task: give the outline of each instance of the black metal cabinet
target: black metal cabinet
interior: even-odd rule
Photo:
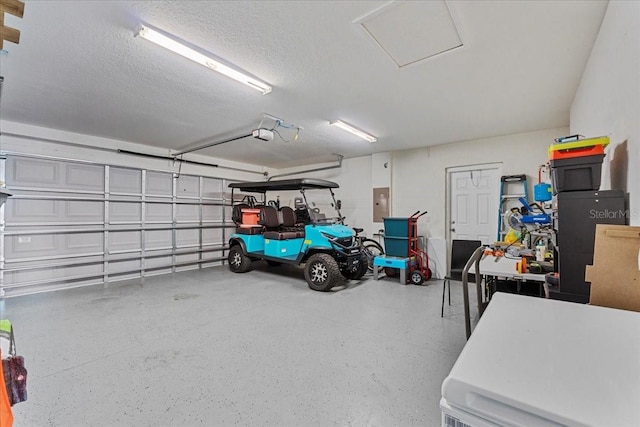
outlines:
[[[595,230],[596,224],[619,224],[624,225],[626,220],[624,192],[616,190],[604,191],[581,191],[561,192],[556,195],[554,222],[557,235],[556,240],[558,248],[558,270],[560,274],[560,285],[558,291],[549,293],[551,298],[585,303],[589,301],[590,284],[584,280],[586,265],[593,264],[593,254],[595,239]]]

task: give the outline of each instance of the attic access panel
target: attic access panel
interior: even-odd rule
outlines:
[[[430,0],[428,1],[392,1],[354,21],[353,23],[400,68],[419,62],[443,53],[464,46],[446,0]]]

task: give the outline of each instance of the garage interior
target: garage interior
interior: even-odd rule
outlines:
[[[496,321],[504,296],[577,309],[612,310],[612,330],[625,331],[625,361],[640,358],[639,267],[599,254],[637,250],[640,213],[640,135],[640,2],[620,0],[480,2],[448,0],[412,1],[1,1],[0,73],[0,319],[9,320],[28,373],[28,400],[10,407],[14,426],[219,425],[444,425],[601,425],[597,414],[540,402],[534,424],[510,424],[492,409],[478,416],[484,424],[474,424],[446,386],[464,372],[464,354],[474,354],[492,322],[508,329],[510,320]],[[395,260],[391,245],[402,238],[403,264],[410,274],[421,270],[424,282],[407,284],[369,259],[356,279],[345,272],[355,255],[334,256],[340,283],[317,293],[309,280],[314,240],[335,238],[325,230],[352,231],[360,227],[360,235],[386,246],[389,263]],[[540,261],[561,275],[560,286],[508,274],[476,274],[464,288],[458,277],[451,281],[453,241],[479,241],[496,260],[519,246],[536,261],[534,236],[546,236]],[[253,203],[242,184],[302,179],[336,184],[335,198],[312,202],[310,190],[275,190]],[[592,381],[558,380],[556,401],[574,386],[604,394],[600,376]],[[589,188],[560,188],[560,177],[576,169],[590,172]],[[523,224],[529,215],[516,201],[522,196],[549,216],[543,227]],[[640,378],[640,366],[612,362],[608,378]],[[639,425],[640,408],[615,407],[619,425]],[[284,263],[258,254],[270,243],[280,251],[297,249]],[[237,275],[232,264],[234,245],[251,261],[249,271]],[[640,380],[619,386],[627,403],[640,398]],[[271,230],[264,224],[266,204],[276,208],[280,225]],[[603,149],[596,166],[574,150]],[[295,228],[283,226],[284,206],[296,211]],[[524,349],[525,335],[493,344]],[[401,219],[403,224],[400,238],[391,232],[389,219]],[[242,234],[253,211],[257,236]],[[11,355],[0,324],[2,359]],[[471,377],[489,387],[504,386],[491,378]],[[606,246],[611,236],[624,237],[624,245]],[[312,217],[338,208],[332,219]],[[565,256],[565,276],[557,261]],[[589,337],[583,345],[603,345]],[[550,194],[538,201],[540,187]],[[429,267],[415,267],[423,256]],[[302,226],[300,214],[312,215]],[[249,201],[244,211],[233,206]]]

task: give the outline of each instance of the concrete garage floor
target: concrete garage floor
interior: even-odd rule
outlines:
[[[431,280],[427,286],[403,286],[392,279],[351,281],[347,288],[327,293],[311,292],[304,281],[302,271],[291,267],[268,267],[263,263],[255,263],[253,272],[235,275],[224,267],[179,273],[138,280],[9,299],[0,302],[1,316],[11,319],[15,326],[18,352],[24,356],[29,374],[28,385],[29,401],[14,406],[15,426],[214,426],[223,425],[326,426],[437,426],[440,422],[440,386],[465,344],[461,284],[453,282],[452,308],[446,318],[440,319],[442,280]]]

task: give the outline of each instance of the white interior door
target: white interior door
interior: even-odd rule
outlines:
[[[449,172],[450,180],[450,196],[451,206],[450,223],[451,239],[481,240],[484,245],[494,242],[497,229],[497,213],[499,197],[499,186],[500,176],[498,167],[471,167],[467,170],[457,170]]]

